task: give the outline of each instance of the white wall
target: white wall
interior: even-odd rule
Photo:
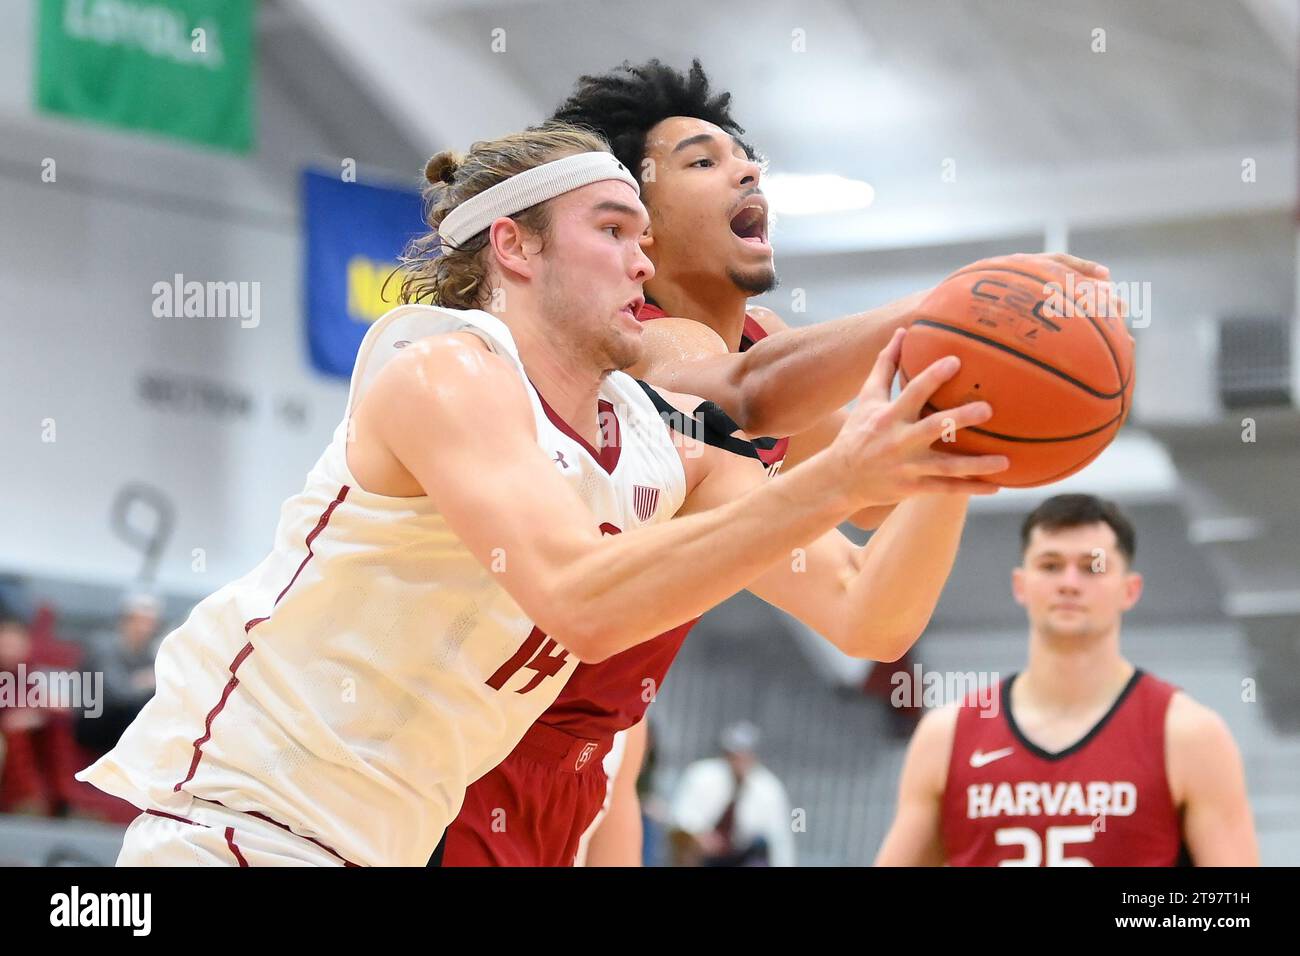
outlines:
[[[270,546],[279,502],[298,489],[342,412],[347,387],[310,372],[302,333],[301,254],[297,218],[299,169],[341,153],[297,105],[274,69],[259,70],[258,148],[247,157],[211,153],[158,138],[35,116],[31,110],[31,3],[22,6],[14,31],[0,32],[0,296],[5,346],[0,353],[4,400],[0,431],[7,466],[0,470],[0,569],[115,583],[128,581],[140,566],[139,554],[110,531],[112,496],[127,482],[142,481],[161,489],[176,504],[176,530],[162,557],[159,580],[168,589],[199,595],[248,570]],[[238,319],[154,318],[152,285],[180,272],[190,279],[260,283],[261,319],[257,328],[242,328]],[[249,414],[232,418],[191,410],[163,410],[142,401],[138,380],[152,371],[210,382],[249,399]],[[56,182],[41,182],[42,160],[55,159]],[[206,552],[206,573],[191,571],[194,548]],[[46,419],[54,420],[56,441],[42,441]],[[279,410],[286,400],[302,413],[288,418]]]

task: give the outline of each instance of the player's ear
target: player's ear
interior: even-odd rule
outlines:
[[[535,250],[529,244],[531,235],[526,228],[514,220],[507,217],[499,217],[489,228],[489,243],[497,263],[503,271],[524,278],[532,278],[534,274]]]
[[[1127,572],[1125,576],[1125,592],[1123,607],[1124,612],[1130,610],[1140,599],[1144,586],[1143,576],[1137,572]]]
[[[1011,576],[1011,586],[1012,594],[1016,602],[1022,606],[1025,606],[1024,589],[1024,568],[1019,566],[1012,569]]]

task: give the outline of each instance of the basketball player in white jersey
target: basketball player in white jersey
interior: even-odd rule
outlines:
[[[300,493],[285,501],[272,552],[253,571],[204,600],[164,642],[157,661],[157,693],[112,751],[77,776],[142,808],[127,833],[119,865],[424,865],[459,808],[467,785],[500,761],[554,698],[577,663],[599,661],[697,616],[745,586],[798,615],[850,654],[899,654],[923,628],[952,563],[968,495],[994,490],[974,477],[1004,469],[1005,458],[952,456],[930,448],[946,430],[987,421],[988,404],[976,403],[918,420],[925,401],[956,370],[956,359],[937,363],[888,401],[902,335],[882,352],[839,439],[792,475],[768,481],[754,461],[671,431],[659,412],[666,402],[695,410],[700,400],[652,390],[618,371],[637,360],[643,283],[654,271],[638,244],[648,222],[634,179],[593,134],[552,126],[477,145],[466,160],[434,157],[457,181],[429,215],[442,248],[426,276],[442,297],[470,291],[497,311],[405,305],[377,320],[359,350],[346,413]],[[861,507],[903,500],[894,532],[856,549],[833,528]]]

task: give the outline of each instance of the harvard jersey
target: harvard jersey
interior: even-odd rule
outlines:
[[[1027,740],[1015,722],[1010,703],[1014,675],[999,687],[1000,711],[990,716],[972,701],[959,708],[942,805],[942,833],[947,863],[956,866],[1171,866],[1179,863],[1181,844],[1179,817],[1167,781],[1165,757],[1165,715],[1176,688],[1137,669],[1107,714],[1077,743],[1053,755]]]
[[[540,718],[541,722],[575,736],[597,739],[607,738],[632,726],[639,721],[658,692],[685,638],[696,622],[695,618],[651,640],[627,649],[597,664],[580,664],[555,701]],[[777,439],[760,438],[751,442],[770,475],[775,475],[783,462],[788,446],[788,438]],[[740,352],[765,337],[767,332],[747,314]],[[642,322],[664,317],[665,313],[652,303],[645,303],[637,317]]]
[[[156,662],[157,692],[113,750],[77,777],[138,806],[203,822],[209,804],[258,815],[361,865],[423,865],[459,809],[467,784],[500,762],[552,701],[578,664],[556,640],[541,632],[460,540],[428,497],[392,498],[359,488],[346,457],[351,410],[387,362],[420,338],[459,331],[473,333],[514,367],[531,403],[538,445],[589,510],[593,524],[612,534],[669,519],[685,499],[685,471],[672,437],[642,385],[620,372],[605,377],[599,392],[603,447],[591,447],[550,409],[529,381],[507,326],[488,313],[412,305],[391,310],[368,330],[356,360],[346,412],[301,492],[284,502],[272,552],[251,572],[201,602],[163,643]]]

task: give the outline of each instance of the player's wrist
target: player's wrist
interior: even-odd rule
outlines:
[[[814,456],[789,475],[793,478],[802,472],[810,486],[806,493],[809,500],[822,503],[842,520],[864,508],[882,503],[866,492],[856,475],[852,457],[844,452],[837,441]]]
[[[935,287],[929,287],[907,295],[899,301],[899,306],[893,328],[910,328],[913,323],[919,316],[919,308]]]

